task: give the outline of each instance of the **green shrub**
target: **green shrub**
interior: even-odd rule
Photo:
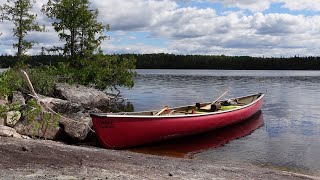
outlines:
[[[108,88],[114,88],[118,86],[129,87],[129,88],[133,87],[134,83],[133,79],[136,74],[134,70],[135,68],[135,58],[121,58],[117,56],[97,55],[92,57],[92,59],[86,59],[80,60],[79,65],[75,66],[68,63],[59,63],[56,69],[56,75],[59,82],[65,82],[71,84],[81,84],[81,85],[94,87],[101,90],[104,90]]]
[[[136,74],[134,70],[135,68],[135,58],[121,58],[118,56],[113,56],[99,55],[93,58],[95,59],[85,60],[81,61],[83,68],[78,70],[74,75],[76,80],[78,78],[80,84],[88,86],[93,86],[98,89],[103,90],[107,88],[114,88],[118,86],[129,87],[129,88],[133,87],[134,83],[133,79]]]
[[[25,70],[28,74],[31,81],[36,92],[37,93],[48,96],[53,94],[54,86],[54,85],[58,80],[56,73],[57,75],[57,70],[55,67],[51,66],[41,66],[36,68],[26,69]],[[24,93],[30,93],[29,89],[19,69],[15,68],[11,68],[6,71],[0,74],[0,96],[4,98],[6,98],[11,95],[13,91],[20,91]]]
[[[20,73],[18,70],[13,68],[14,69],[9,69],[4,72],[0,74],[0,96],[6,99],[7,98],[11,95],[13,91],[19,90],[23,89],[24,83],[24,82]]]
[[[90,59],[86,59],[80,60],[78,65],[74,66],[69,63],[60,63],[56,66],[40,66],[33,68],[28,68],[25,64],[21,64],[16,68],[9,69],[0,75],[0,96],[7,97],[11,95],[13,91],[17,91],[17,90],[28,93],[29,91],[25,81],[22,77],[21,73],[19,69],[22,68],[27,72],[35,90],[37,93],[48,96],[53,95],[54,87],[55,83],[60,82],[65,82],[71,84],[79,84],[94,87],[101,90],[104,90],[108,88],[113,88],[117,89],[119,86],[132,88],[134,84],[135,68],[135,60],[133,57],[125,58],[121,58],[118,56],[112,56],[99,54],[94,56]]]
[[[54,86],[57,81],[58,83],[57,70],[54,66],[40,66],[42,67],[32,68],[26,71],[29,75],[30,81],[31,81],[36,92],[37,93],[44,95],[49,96],[53,95],[54,90]]]
[[[61,116],[60,114],[53,114],[49,112],[45,112],[43,111],[41,106],[37,103],[35,99],[32,99],[28,101],[26,107],[23,112],[27,119],[29,124],[31,124],[33,128],[32,129],[32,138],[35,139],[37,134],[40,135],[41,131],[44,138],[48,127],[56,128],[59,124],[59,120]]]

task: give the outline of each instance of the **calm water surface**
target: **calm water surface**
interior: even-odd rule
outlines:
[[[187,152],[193,152],[193,158],[209,160],[215,162],[221,161],[225,162],[232,161],[230,162],[248,163],[263,166],[276,168],[315,175],[320,175],[320,82],[320,71],[246,71],[224,70],[137,70],[138,75],[135,79],[135,85],[131,90],[125,89],[122,90],[123,94],[133,105],[135,111],[155,109],[161,109],[164,105],[176,106],[196,103],[194,102],[211,101],[221,94],[228,88],[230,92],[224,98],[240,96],[246,95],[258,92],[262,92],[266,94],[261,114],[255,120],[251,120],[251,125],[245,124],[236,126],[231,129],[223,129],[218,132],[213,132],[212,135],[205,135],[188,140],[176,140],[170,143],[157,145],[156,149],[168,149],[174,152],[177,151],[183,147],[196,150]],[[213,137],[224,132],[224,136],[231,136],[231,133],[238,135],[230,138],[231,141],[223,146],[217,147],[217,144],[225,144],[215,141],[219,141]],[[210,143],[215,145],[208,146],[198,149],[200,141],[204,141],[204,139],[212,139]],[[240,129],[248,131],[246,132],[234,132]],[[238,138],[245,135],[246,137]]]

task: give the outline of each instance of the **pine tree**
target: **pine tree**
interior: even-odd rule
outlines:
[[[35,22],[37,15],[35,14],[31,14],[30,11],[32,8],[35,1],[25,0],[7,0],[7,4],[0,5],[0,9],[2,13],[1,15],[1,19],[6,20],[12,22],[15,26],[13,29],[13,35],[17,37],[19,41],[12,46],[17,49],[17,57],[20,59],[22,55],[36,43],[35,41],[29,41],[25,40],[26,35],[31,31],[44,31],[44,27],[42,27],[37,23]]]
[[[49,0],[47,4],[43,6],[42,11],[50,18],[55,20],[52,24],[56,32],[58,32],[60,40],[65,42],[64,47],[56,48],[58,50],[62,50],[64,55],[69,56],[72,60],[74,64],[79,58],[89,57],[97,51],[98,53],[101,42],[107,37],[102,34],[104,31],[109,29],[109,25],[105,26],[97,21],[98,11],[97,9],[89,9],[90,4],[88,0]]]

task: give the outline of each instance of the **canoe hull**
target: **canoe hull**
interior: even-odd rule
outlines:
[[[106,114],[106,115],[101,116],[93,114],[91,115],[94,128],[101,144],[106,148],[118,149],[130,147],[148,143],[170,138],[177,137],[199,133],[222,127],[242,121],[249,118],[261,109],[263,101],[263,94],[255,101],[242,108],[218,113],[210,113],[202,115],[170,116],[147,117],[145,116],[119,116]]]

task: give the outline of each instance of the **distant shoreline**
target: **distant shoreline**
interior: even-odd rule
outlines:
[[[104,56],[115,56],[119,57],[119,60],[132,57],[136,59],[136,69],[203,69],[207,70],[211,69],[220,70],[320,70],[320,57],[261,57],[239,56],[210,55],[183,55],[165,54],[162,53],[158,54],[131,54],[109,55]],[[26,63],[32,67],[44,65],[50,65],[55,66],[59,63],[67,62],[67,58],[62,56],[52,55],[36,55],[29,57]],[[0,68],[12,67],[18,60],[15,56],[0,56]]]

